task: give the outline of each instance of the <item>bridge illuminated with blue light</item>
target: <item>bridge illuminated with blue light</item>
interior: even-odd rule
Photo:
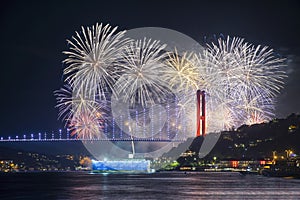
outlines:
[[[153,130],[154,123],[151,124],[150,136],[146,138],[145,137],[141,138],[135,137],[124,133],[121,126],[118,130],[115,123],[116,119],[113,118],[111,127],[108,127],[108,123],[104,123],[104,130],[103,137],[99,138],[77,138],[76,135],[71,137],[68,128],[65,134],[61,129],[56,133],[47,133],[29,134],[29,136],[25,134],[20,137],[18,135],[11,137],[12,136],[4,137],[0,137],[0,142],[46,142],[69,141],[107,141],[116,142],[120,141],[125,142],[135,142],[133,141],[142,142],[183,142],[187,140],[187,135],[181,133],[186,133],[188,124],[184,119],[182,122],[185,126],[178,125],[177,117],[176,117],[174,122],[171,122],[170,111],[170,107],[168,104],[167,109],[167,120],[166,125],[164,130],[161,129],[157,135]],[[197,131],[196,136],[205,136],[206,125],[205,121],[205,92],[203,91],[197,90]],[[143,116],[144,126],[143,133],[146,137],[146,113],[144,109]],[[137,127],[139,123],[139,115],[137,111],[136,112],[135,123]],[[125,117],[121,115],[119,121],[124,122],[121,120]],[[130,119],[131,119],[131,116],[126,116]],[[177,116],[177,109],[175,109]],[[178,133],[180,129],[181,134]],[[175,135],[172,130],[174,129]]]
[[[73,137],[71,137],[69,133],[63,135],[61,130],[60,129],[59,134],[53,134],[55,133],[49,134],[45,133],[43,134],[40,133],[36,134],[30,134],[29,137],[27,135],[23,135],[22,137],[17,136],[11,137],[13,136],[4,137],[0,137],[0,142],[44,142],[73,141],[104,141],[119,142],[117,141],[128,142],[136,141],[143,142],[182,142],[186,140],[182,138],[175,139],[177,138],[172,139],[164,138],[120,138],[99,138],[85,139]]]

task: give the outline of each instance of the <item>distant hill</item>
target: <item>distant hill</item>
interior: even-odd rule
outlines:
[[[268,157],[272,157],[272,151],[276,151],[278,153],[284,153],[288,149],[292,150],[300,155],[300,115],[292,114],[285,119],[274,119],[267,123],[249,125],[244,125],[240,127],[234,131],[228,131],[222,132],[221,136],[219,140],[214,148],[207,157],[213,157],[215,156],[221,159],[228,159],[232,158],[241,159],[256,159]]]
[[[0,162],[1,160],[0,168],[0,172],[7,170],[16,171],[56,171],[75,170],[76,167],[79,166],[79,161],[81,157],[78,155],[61,154],[53,155],[48,155],[40,153],[34,152],[28,152],[7,147],[0,147]]]

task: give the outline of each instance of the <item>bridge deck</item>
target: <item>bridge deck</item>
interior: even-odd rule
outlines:
[[[3,139],[1,138],[0,142],[48,142],[67,141],[108,141],[115,142],[113,141],[129,142],[133,142],[131,141],[138,142],[182,142],[186,140],[184,139],[155,139],[157,138],[145,139],[141,138],[137,139],[86,139],[68,138],[70,139],[60,138],[42,139],[36,139],[32,138],[28,139]]]

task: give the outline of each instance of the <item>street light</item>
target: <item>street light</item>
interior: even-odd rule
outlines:
[[[293,155],[293,151],[291,150],[285,150],[285,151],[287,154],[287,159],[289,159],[291,155],[292,153]]]
[[[275,163],[277,158],[278,158],[276,155],[276,151],[272,151],[273,155],[273,158],[272,163],[274,164]]]

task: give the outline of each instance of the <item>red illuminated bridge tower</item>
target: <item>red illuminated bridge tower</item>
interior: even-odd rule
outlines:
[[[197,90],[197,111],[196,122],[197,128],[196,133],[196,137],[201,136],[205,136],[206,132],[206,123],[205,100],[205,92],[200,90]]]

